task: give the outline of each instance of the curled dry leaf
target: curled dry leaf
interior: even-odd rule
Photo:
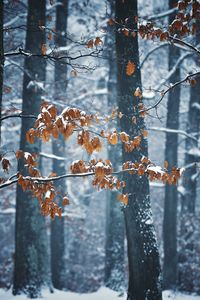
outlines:
[[[91,48],[91,50],[94,46],[94,42],[92,38],[91,41],[90,39],[87,43],[87,48]]]
[[[5,172],[8,172],[9,168],[11,165],[9,160],[5,158],[3,158],[1,162],[2,163],[2,167]]]
[[[142,133],[143,137],[147,137],[148,135],[148,131],[145,130],[141,130],[141,135]]]
[[[119,195],[118,195],[117,199],[123,203],[123,204],[128,205],[128,194],[121,194]]]
[[[103,44],[103,41],[99,38],[101,37],[96,37],[94,43],[95,46],[98,46]]]
[[[42,55],[46,55],[47,49],[46,44],[42,44],[41,49]]]
[[[62,205],[65,206],[70,204],[70,202],[67,196],[66,196],[64,197],[63,198]]]
[[[126,67],[126,75],[129,76],[133,75],[135,73],[136,67],[135,63],[129,60]]]
[[[165,160],[164,163],[164,168],[167,169],[169,165],[168,161]]]
[[[118,136],[117,132],[112,132],[114,133],[109,134],[107,138],[107,139],[110,144],[115,145],[118,143]]]
[[[142,98],[142,92],[140,88],[138,87],[137,87],[134,93],[134,96],[140,98]]]

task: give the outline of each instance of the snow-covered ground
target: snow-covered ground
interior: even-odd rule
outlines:
[[[55,290],[55,293],[51,294],[47,291],[43,291],[43,298],[41,299],[56,300],[126,300],[126,295],[121,296],[117,293],[107,288],[103,287],[96,292],[94,293],[83,294],[79,294],[70,292],[66,292]],[[188,295],[176,292],[165,291],[164,293],[163,291],[163,300],[200,300],[200,296],[198,296]],[[27,300],[27,298],[25,295],[17,296],[13,296],[10,290],[6,291],[2,289],[0,289],[0,299],[3,300]]]

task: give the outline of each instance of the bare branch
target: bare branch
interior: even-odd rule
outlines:
[[[170,9],[166,11],[153,15],[152,15],[148,17],[144,17],[142,18],[149,20],[147,21],[151,21],[163,18],[168,16],[177,12],[178,10],[177,8],[174,8]]]
[[[180,39],[173,36],[169,36],[169,40],[173,43],[183,45],[190,49],[194,51],[199,55],[200,55],[200,50],[196,47],[189,43],[185,41]]]
[[[194,141],[198,142],[198,139],[193,136],[194,135],[189,134],[186,132],[182,130],[170,129],[170,128],[154,127],[149,127],[148,130],[155,131],[163,132],[166,133],[179,134],[185,136],[190,139],[194,140]]]
[[[186,82],[191,79],[191,78],[196,76],[200,76],[200,71],[193,73],[186,76],[186,77],[179,81],[175,83],[170,85],[166,90],[162,92],[162,95],[160,99],[153,105],[140,111],[141,112],[146,112],[152,109],[157,108],[158,105],[160,104],[167,93],[172,90],[179,85]]]
[[[163,43],[153,48],[148,52],[143,60],[140,65],[140,68],[142,68],[144,64],[151,54],[152,54],[156,51],[163,47],[168,46],[169,46],[169,43],[167,42],[165,43]]]
[[[18,179],[14,179],[10,180],[8,178],[8,180],[1,184],[0,185],[0,189],[2,189],[9,186],[14,184],[17,183]]]
[[[68,158],[58,156],[53,154],[46,153],[42,152],[40,152],[40,156],[41,156],[48,159],[53,159],[61,161],[66,161],[67,159]]]
[[[84,54],[80,53],[80,54],[76,56],[62,55],[54,55],[53,50],[51,54],[40,54],[32,53],[28,51],[21,48],[20,48],[17,50],[12,52],[8,52],[3,55],[6,57],[17,56],[22,55],[28,57],[41,57],[45,59],[50,59],[54,61],[63,60],[61,59],[66,59],[69,61],[67,64],[71,64],[69,62],[72,61],[82,58],[87,57],[97,57],[100,52],[102,52],[102,49],[97,49],[88,53]]]
[[[0,120],[1,123],[4,119],[5,120],[11,118],[26,118],[37,119],[37,117],[33,115],[29,115],[19,114],[11,114],[13,115],[9,115],[3,116]]]
[[[160,89],[172,76],[176,71],[180,64],[187,58],[193,54],[191,53],[185,53],[187,54],[182,54],[184,55],[180,56],[176,63],[173,67],[169,72],[166,78],[163,79],[155,89],[156,90],[160,90]]]
[[[15,17],[3,25],[3,30],[8,30],[8,26],[9,27],[19,20],[21,18],[26,17],[27,14],[25,13],[21,13],[23,14],[20,14]]]

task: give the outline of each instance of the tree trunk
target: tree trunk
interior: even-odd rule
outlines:
[[[2,113],[2,104],[3,86],[3,79],[4,61],[4,51],[3,34],[3,8],[4,4],[3,1],[4,0],[0,1],[0,118],[1,120]],[[0,147],[1,145],[1,121],[0,122]]]
[[[200,78],[197,76],[195,86],[191,86],[190,95],[189,107],[188,116],[188,126],[187,130],[188,134],[196,134],[195,136],[198,140],[200,128]],[[183,202],[183,213],[185,212],[194,214],[195,211],[196,195],[197,176],[195,176],[198,172],[197,167],[187,168],[184,175],[184,186],[185,190]],[[187,153],[193,149],[198,148],[198,142],[188,138],[186,141],[186,145],[185,166],[192,163],[200,161],[199,160],[198,156],[195,155],[195,153]],[[196,45],[200,43],[200,23],[198,20],[197,22]],[[200,59],[196,56],[195,62],[198,67],[200,64]]]
[[[15,257],[13,295],[25,293],[31,298],[39,297],[41,288],[44,285],[50,284],[49,273],[49,265],[47,249],[48,245],[45,224],[45,219],[41,214],[39,205],[37,200],[32,197],[31,193],[22,191],[21,187],[17,185],[16,210]],[[23,82],[23,96],[22,112],[25,114],[39,114],[41,101],[42,89],[37,83],[45,83],[45,68],[46,64],[45,59],[33,57],[25,57],[25,67],[27,71],[24,75]],[[46,1],[42,0],[37,1],[37,5],[34,0],[28,0],[28,7],[27,29],[26,40],[26,49],[32,52],[41,54],[41,48],[45,41],[45,32],[38,27],[45,26],[45,11]],[[33,153],[39,153],[41,148],[41,144],[38,140],[33,144],[29,144],[26,140],[26,132],[28,128],[33,127],[34,122],[24,118],[22,121],[20,145],[21,150]],[[18,170],[26,174],[22,167],[22,163],[19,163]]]
[[[169,185],[167,184],[165,188],[164,216],[163,227],[164,256],[163,275],[163,280],[164,288],[166,289],[175,288],[177,281],[177,206],[178,194],[176,185]],[[167,111],[167,120],[166,127],[170,129],[179,129],[179,116],[180,94],[180,85],[173,90],[169,92],[168,98]],[[169,133],[167,133],[166,136],[165,155],[165,159],[168,163],[170,168],[177,166],[178,144],[178,135]],[[171,70],[180,56],[180,50],[176,47],[172,45],[169,49],[168,60],[169,70]],[[176,71],[171,78],[171,82],[176,82],[180,80],[180,70],[178,67]],[[176,3],[176,0],[169,0],[169,8],[173,8]],[[169,16],[169,23],[174,19],[174,15]]]
[[[106,226],[106,232],[105,265],[105,285],[110,288],[117,291],[122,291],[124,288],[124,276],[125,272],[124,267],[124,223],[123,214],[120,208],[120,204],[117,200],[117,193],[113,191],[110,191],[107,199],[106,218],[107,223]],[[109,33],[107,37],[107,52],[109,59],[109,69],[108,92],[108,105],[111,110],[117,105],[117,74],[116,55],[116,51],[113,50],[113,46],[115,45],[115,35],[111,26]],[[110,145],[108,149],[108,156],[112,163],[114,169],[118,169],[121,161],[121,146],[112,146]],[[110,1],[111,16],[112,18],[114,13],[115,7],[115,1]]]
[[[162,299],[160,280],[160,270],[159,257],[152,217],[149,193],[149,183],[145,176],[140,177],[136,175],[125,174],[124,178],[126,185],[124,192],[129,194],[129,203],[124,209],[128,248],[129,272],[128,300],[158,300]],[[119,109],[124,115],[120,120],[121,130],[126,132],[132,137],[138,135],[141,129],[145,129],[144,120],[139,114],[138,103],[138,99],[132,95],[137,87],[141,88],[141,76],[139,68],[139,58],[138,41],[137,37],[126,36],[121,32],[116,32],[116,47],[118,66],[118,77],[117,81],[118,91],[118,105]],[[124,22],[128,17],[127,27],[135,31],[137,30],[137,25],[134,21],[137,14],[137,0],[116,0],[116,20],[120,23]],[[126,153],[123,148],[123,161],[139,161],[143,155],[147,156],[148,147],[146,139],[142,139],[140,150],[135,150],[131,153]],[[136,66],[135,73],[131,76],[126,76],[126,66],[129,60],[134,62]],[[132,122],[132,116],[136,114],[137,120],[137,124]]]
[[[198,170],[197,166],[186,168],[183,179],[184,192],[182,196],[181,219],[181,233],[180,242],[179,261],[180,265],[179,270],[179,286],[183,289],[189,292],[193,292],[195,289],[195,277],[196,275],[194,259],[198,255],[197,251],[198,247],[198,242],[195,237],[194,225],[196,221],[195,216],[197,193]],[[195,134],[197,141],[195,141],[189,138],[186,139],[185,150],[185,164],[186,166],[199,161],[198,155],[195,155],[195,149],[198,149],[198,143],[200,128],[200,78],[197,76],[195,86],[191,86],[189,104],[188,116],[187,133],[190,135]],[[197,20],[196,45],[200,43],[200,22]],[[199,57],[195,57],[195,62],[198,67],[200,63]]]
[[[51,222],[51,261],[52,281],[55,288],[60,289],[64,288],[66,286],[65,281],[65,271],[64,256],[65,252],[64,233],[64,218],[57,218]],[[57,6],[56,11],[56,30],[57,34],[55,42],[57,47],[66,46],[66,38],[61,34],[66,33],[67,28],[68,6],[68,0],[60,0],[61,5]],[[67,75],[67,70],[66,65],[58,62],[55,62],[55,72],[54,76],[55,80],[55,100],[64,100],[65,98],[67,83],[66,85]],[[65,152],[65,142],[63,136],[59,136],[58,140],[53,140],[52,147],[53,145],[53,154],[59,156],[64,156]],[[58,174],[62,174],[66,173],[65,166],[65,162],[57,160],[53,160],[53,172]],[[57,181],[56,186],[62,196],[66,193],[66,185],[65,180],[62,180],[58,182]],[[60,198],[60,203],[62,202]]]

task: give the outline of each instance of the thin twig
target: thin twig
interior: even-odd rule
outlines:
[[[2,122],[4,120],[11,118],[26,118],[37,119],[37,117],[33,115],[29,115],[19,114],[11,114],[13,115],[9,115],[3,116],[4,117],[0,118],[0,122]]]
[[[200,71],[193,73],[186,76],[186,77],[179,81],[175,83],[170,85],[166,90],[162,92],[162,95],[160,99],[153,105],[140,111],[140,113],[142,112],[146,112],[152,109],[157,108],[158,105],[160,104],[167,93],[172,90],[179,85],[187,81],[191,78],[197,76],[199,76],[200,75]]]

